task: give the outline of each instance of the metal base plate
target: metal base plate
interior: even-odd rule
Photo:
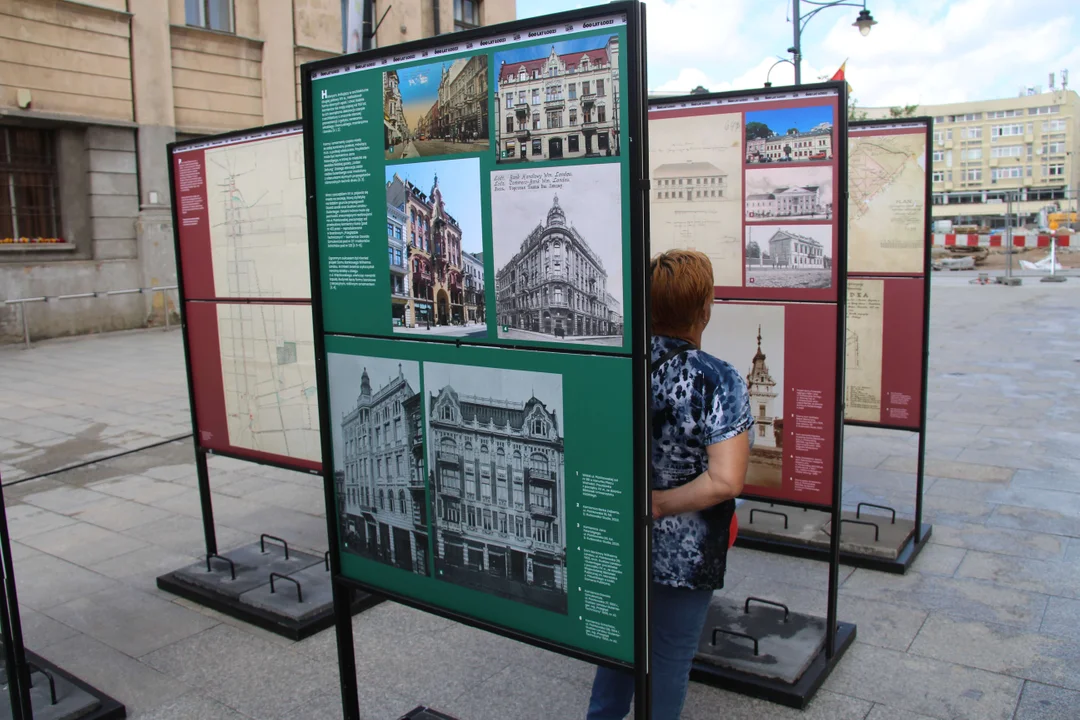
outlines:
[[[260,551],[259,542],[222,554],[235,564],[237,578],[233,580],[228,564],[216,559],[212,561],[211,572],[207,573],[205,560],[157,578],[157,586],[161,589],[293,640],[301,640],[334,625],[331,580],[331,574],[326,571],[323,558],[290,549],[290,559],[285,561],[281,547],[266,545],[266,553]],[[358,613],[382,601],[381,597],[352,590],[352,614]],[[280,573],[300,583],[304,602],[298,602],[296,583],[276,578],[274,584],[275,593],[270,593],[270,572]]]
[[[777,506],[749,500],[738,508],[739,532],[736,545],[740,547],[820,560],[828,561],[831,526],[829,514],[821,511]],[[847,565],[897,574],[903,574],[921,551],[932,531],[932,525],[923,523],[921,539],[914,539],[914,522],[897,517],[894,524],[888,516],[870,514],[864,511],[857,518],[854,512],[843,512],[844,519],[875,523],[878,529],[878,538],[875,543],[875,530],[872,526],[843,522],[840,561]],[[770,513],[782,513],[787,516],[787,530],[783,517]],[[750,511],[755,511],[751,522]]]
[[[126,717],[126,711],[123,705],[82,682],[31,652],[26,652],[27,661],[36,668],[42,668],[53,674],[58,702],[52,705],[48,678],[41,672],[34,671],[31,675],[32,686],[31,695],[34,720],[119,720]],[[7,720],[12,717],[12,711],[6,700],[0,703],[0,720]],[[6,687],[6,676],[3,683]]]
[[[837,627],[837,650],[831,658],[827,658],[824,648],[820,649],[810,662],[796,683],[792,684],[755,674],[696,660],[691,675],[691,679],[723,689],[801,710],[806,707],[855,639],[857,627],[853,624],[840,622]]]
[[[427,707],[419,706],[402,717],[398,720],[456,720],[455,718]]]

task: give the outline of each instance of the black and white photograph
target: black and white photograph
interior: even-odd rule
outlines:
[[[483,152],[490,148],[488,113],[488,59],[485,54],[383,72],[384,135],[385,160],[396,160],[430,156]]]
[[[832,139],[833,135],[834,111],[833,104],[771,109],[746,112],[745,139],[745,159],[748,164],[819,162],[831,162],[833,156]]]
[[[619,42],[617,36],[596,35],[587,37],[508,50],[494,55],[497,78],[496,98],[497,116],[496,132],[499,163],[519,163],[576,158],[619,156],[621,152],[619,106]]]
[[[832,166],[774,167],[748,169],[745,174],[745,218],[747,222],[766,222],[776,220],[830,220],[833,216],[834,190]]]
[[[423,465],[422,416],[419,363],[385,358],[328,353],[328,369],[332,423],[334,472],[340,483],[338,492],[340,529],[344,551],[421,575],[429,576],[428,517]]]
[[[620,164],[605,163],[558,168],[507,170],[492,173],[492,236],[499,338],[621,347],[623,343],[623,242]]]
[[[784,424],[785,307],[777,304],[718,303],[713,304],[712,318],[702,337],[702,349],[732,364],[745,378],[748,388],[751,411],[754,418],[753,441],[746,481],[746,485],[769,488],[780,488],[782,483],[783,428]]]
[[[800,225],[748,225],[745,229],[745,287],[820,289],[832,287],[833,244],[833,226],[826,224]]]
[[[556,374],[437,363],[424,363],[426,439],[428,443],[429,481],[434,502],[432,529],[434,536],[434,572],[437,579],[554,612],[567,614],[565,477],[562,376]]]

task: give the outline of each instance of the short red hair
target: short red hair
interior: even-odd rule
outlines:
[[[653,258],[651,265],[651,320],[654,334],[689,332],[700,316],[702,307],[714,296],[713,273],[710,259],[702,252],[690,250],[670,250]]]

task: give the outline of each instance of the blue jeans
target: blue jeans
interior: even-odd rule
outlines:
[[[712,593],[710,590],[693,590],[654,584],[652,590],[651,678],[652,686],[652,720],[678,720],[685,700],[692,662],[697,650]],[[623,720],[629,711],[634,692],[634,676],[630,673],[601,667],[597,669],[586,720]]]

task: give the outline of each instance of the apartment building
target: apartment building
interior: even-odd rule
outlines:
[[[0,175],[10,187],[0,195],[0,300],[99,292],[175,284],[176,276],[165,146],[169,141],[293,120],[300,117],[299,67],[303,63],[340,54],[346,37],[343,15],[362,7],[363,0],[72,0],[2,0],[0,8],[0,100]],[[29,328],[34,338],[143,326],[177,312],[175,293],[165,302],[160,294],[93,297],[27,305]],[[373,44],[385,45],[514,19],[514,0],[378,0],[371,5],[378,18],[389,9]],[[1,305],[0,342],[22,339],[22,327],[17,306]],[[30,242],[3,242],[26,237]]]
[[[1013,199],[1013,212],[1018,214],[1021,222],[1037,223],[1040,211],[1048,207],[1075,207],[1077,182],[1076,157],[1080,149],[1080,99],[1075,91],[1057,88],[1046,92],[1027,91],[1019,97],[917,107],[916,115],[933,117],[932,169],[933,217],[997,228],[1004,223],[1008,200]],[[880,108],[867,111],[870,117],[888,117],[888,109]]]

